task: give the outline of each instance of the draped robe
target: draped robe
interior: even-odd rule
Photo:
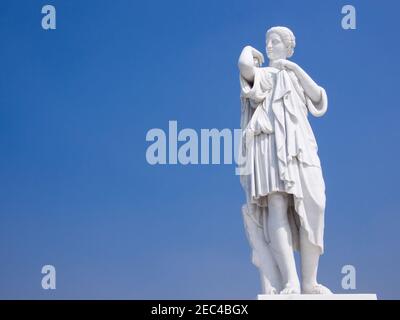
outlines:
[[[325,90],[321,87],[321,100],[317,103],[313,102],[304,91],[294,72],[267,67],[255,69],[254,83],[250,83],[240,76],[241,92],[241,127],[243,134],[240,149],[247,169],[242,172],[240,179],[246,194],[247,202],[242,208],[247,235],[253,250],[253,264],[270,274],[265,276],[269,277],[275,287],[280,280],[276,268],[276,264],[271,261],[272,257],[269,251],[269,237],[266,225],[268,217],[268,204],[267,197],[270,192],[285,192],[289,195],[288,216],[292,234],[293,248],[299,251],[299,229],[304,228],[311,243],[317,246],[322,255],[324,249],[323,241],[325,201],[325,185],[316,140],[308,120],[308,112],[317,117],[324,115],[327,110],[327,96]]]

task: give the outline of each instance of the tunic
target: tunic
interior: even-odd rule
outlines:
[[[325,202],[325,187],[320,160],[318,156],[318,147],[311,127],[308,120],[308,112],[317,117],[322,116],[327,111],[327,98],[325,90],[321,88],[321,101],[317,104],[313,103],[304,91],[294,72],[267,67],[255,69],[254,83],[249,83],[242,77],[240,78],[242,107],[241,112],[241,127],[243,134],[241,145],[241,151],[245,159],[246,170],[241,172],[241,182],[247,197],[247,210],[249,214],[259,226],[263,227],[268,216],[268,204],[267,197],[270,192],[285,192],[290,195],[288,211],[289,221],[293,236],[293,245],[295,249],[299,249],[299,231],[301,227],[305,229],[309,239],[323,254],[323,237]],[[269,241],[267,230],[263,230],[267,241]]]

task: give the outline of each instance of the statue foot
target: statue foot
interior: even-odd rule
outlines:
[[[305,294],[332,294],[331,290],[328,288],[320,284],[313,284],[309,285],[307,284],[303,284],[303,288],[302,293]]]
[[[300,294],[301,290],[299,285],[293,285],[289,283],[285,286],[285,288],[279,293],[282,294]]]
[[[267,290],[265,294],[274,295],[278,294],[277,293],[277,290],[273,287],[272,287],[268,290]]]

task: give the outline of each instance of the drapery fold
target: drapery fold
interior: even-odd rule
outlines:
[[[240,177],[242,185],[246,193],[247,203],[247,212],[262,226],[262,219],[268,218],[268,209],[267,196],[269,192],[282,191],[292,195],[288,210],[289,219],[293,235],[293,242],[294,248],[299,249],[299,228],[303,227],[307,232],[309,240],[323,252],[323,237],[325,202],[325,188],[318,151],[318,147],[311,127],[308,121],[308,112],[317,117],[322,116],[327,110],[327,98],[325,90],[321,87],[321,101],[315,103],[307,96],[293,72],[285,70],[278,71],[268,67],[255,69],[254,83],[250,84],[241,76],[241,127],[243,131],[243,136],[240,149],[246,160],[245,164],[247,168]],[[273,173],[277,174],[279,178],[274,180]],[[265,165],[268,170],[263,170]],[[276,180],[280,181],[271,185]]]

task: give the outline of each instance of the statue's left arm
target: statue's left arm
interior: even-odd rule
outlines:
[[[308,107],[311,113],[315,116],[321,116],[326,113],[327,107],[327,96],[325,90],[316,83],[300,66],[293,62],[288,60],[281,59],[275,62],[275,66],[280,69],[285,68],[294,72],[300,84],[303,89],[305,94],[311,101]]]
[[[291,69],[295,74],[304,90],[306,95],[315,103],[316,103],[320,102],[322,98],[322,94],[321,87],[317,85],[314,81],[301,67],[294,63],[293,62],[293,66]]]

